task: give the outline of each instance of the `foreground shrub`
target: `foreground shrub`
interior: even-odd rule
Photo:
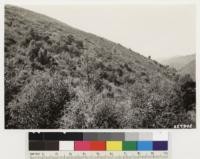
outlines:
[[[44,76],[41,80],[41,78],[35,80],[30,84],[28,88],[25,88],[26,93],[25,93],[15,101],[13,102],[9,105],[10,111],[10,116],[11,118],[9,123],[9,127],[12,128],[59,128],[59,122],[58,122],[60,118],[63,114],[63,108],[66,102],[70,101],[73,96],[74,95],[70,89],[69,85],[63,80],[59,78],[56,77],[52,78],[48,77],[44,78]]]
[[[122,124],[124,124],[124,120],[127,112],[124,112],[125,107],[124,106],[126,105],[120,105],[118,102],[118,105],[115,99],[113,99],[105,98],[97,108],[96,106],[96,110],[94,112],[93,123],[93,127],[96,128],[118,128],[127,126]]]

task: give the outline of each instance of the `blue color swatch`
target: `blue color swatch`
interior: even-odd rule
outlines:
[[[137,150],[140,151],[152,151],[153,149],[153,142],[151,141],[138,141],[137,146]]]

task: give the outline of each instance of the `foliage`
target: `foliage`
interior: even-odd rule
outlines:
[[[51,77],[50,79],[45,77],[46,78],[39,79],[39,81],[34,81],[23,90],[27,93],[25,93],[21,96],[17,100],[9,104],[9,108],[11,108],[10,116],[11,116],[10,122],[9,125],[10,127],[27,128],[59,128],[59,121],[58,123],[59,118],[63,115],[63,109],[66,102],[70,101],[73,97],[74,95],[69,86],[65,81],[56,77],[52,79]]]
[[[94,35],[75,29],[53,19],[16,7],[10,6],[6,6],[5,11],[5,116],[6,128],[172,128],[176,125],[181,124],[192,124],[195,128],[195,113],[196,97],[195,83],[188,75],[184,76],[178,75],[176,70],[160,64],[151,57],[147,58],[135,52],[120,45]]]

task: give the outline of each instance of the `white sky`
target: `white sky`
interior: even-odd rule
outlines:
[[[21,6],[23,7],[49,16],[57,19],[79,29],[99,35],[117,43],[120,43],[125,46],[146,56],[151,55],[153,59],[167,58],[170,57],[191,54],[195,53],[195,39],[196,29],[195,18],[196,20],[195,11],[195,6],[186,4],[172,5],[140,5],[135,4],[136,5],[76,5],[54,6],[43,5]]]

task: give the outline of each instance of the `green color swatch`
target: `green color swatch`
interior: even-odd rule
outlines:
[[[124,151],[137,150],[137,142],[135,141],[123,141],[123,149]]]

